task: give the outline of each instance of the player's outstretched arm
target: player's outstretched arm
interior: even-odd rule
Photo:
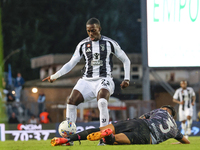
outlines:
[[[50,79],[50,76],[47,77],[42,80],[43,81],[47,80],[51,83],[57,79],[52,79],[54,80]]]
[[[190,144],[190,142],[184,135],[183,138],[181,140],[177,140],[180,142],[172,143],[173,144]]]
[[[54,82],[55,80],[65,74],[66,74],[73,69],[78,62],[79,62],[82,57],[82,55],[80,56],[79,52],[79,48],[76,48],[74,55],[72,57],[69,62],[68,61],[65,65],[64,64],[60,70],[59,70],[54,74],[43,79],[42,81],[48,80],[50,83]]]
[[[120,85],[122,89],[123,89],[129,86],[130,76],[131,61],[130,60],[123,50],[121,49],[119,45],[115,44],[114,45],[115,49],[115,53],[114,53],[117,58],[123,63],[124,73],[124,81],[122,81],[122,83]]]

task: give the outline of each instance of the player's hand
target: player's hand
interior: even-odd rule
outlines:
[[[50,76],[47,77],[42,80],[43,81],[48,80],[50,83],[54,82],[56,79],[51,80],[50,77]]]
[[[181,101],[180,104],[183,105],[184,103],[184,101]]]
[[[191,106],[194,106],[194,102],[190,103],[193,105]]]
[[[125,80],[123,81],[122,81],[121,85],[120,83],[121,89],[123,89],[129,86],[129,80]]]

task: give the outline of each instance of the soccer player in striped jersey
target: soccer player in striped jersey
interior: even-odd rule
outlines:
[[[191,133],[192,118],[193,112],[193,108],[196,98],[195,93],[192,87],[187,87],[187,81],[184,81],[184,80],[180,82],[180,86],[182,86],[178,89],[177,89],[173,97],[173,102],[179,104],[179,121],[181,121],[181,126],[184,131],[185,136],[188,137]],[[186,124],[186,119],[187,121],[187,127]]]
[[[66,119],[71,121],[76,122],[77,105],[81,104],[80,103],[89,101],[96,98],[98,102],[98,106],[100,114],[100,127],[106,126],[109,122],[108,103],[109,97],[113,94],[115,86],[113,81],[112,74],[113,65],[112,58],[114,54],[123,64],[124,70],[124,79],[120,85],[122,89],[123,89],[129,86],[130,76],[130,61],[126,54],[120,47],[117,42],[105,36],[101,35],[101,26],[99,20],[95,18],[92,18],[87,21],[86,26],[86,30],[89,37],[88,37],[83,40],[78,44],[72,57],[70,61],[65,64],[61,69],[54,74],[42,80],[44,81],[47,80],[51,83],[61,76],[68,73],[83,57],[85,61],[85,65],[83,75],[81,79],[79,79],[77,83],[73,89],[71,94],[68,99],[67,104]]]

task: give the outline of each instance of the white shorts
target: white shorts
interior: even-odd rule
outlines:
[[[189,108],[185,108],[183,112],[182,107],[183,106],[179,107],[179,121],[182,121],[187,120],[187,116],[191,116],[192,118],[193,114],[193,106],[192,106]]]
[[[97,96],[100,89],[107,89],[110,93],[111,96],[114,93],[115,85],[112,78],[108,77],[107,78],[103,78],[95,80],[89,80],[83,79],[79,79],[77,83],[73,89],[75,89],[79,91],[82,95],[84,99],[84,102],[90,101],[91,100],[96,99]]]

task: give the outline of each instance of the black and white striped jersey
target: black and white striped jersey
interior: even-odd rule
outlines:
[[[173,98],[177,100],[180,100],[181,102],[184,101],[184,104],[183,105],[179,105],[179,107],[183,110],[187,109],[188,108],[192,108],[192,104],[191,106],[192,101],[192,97],[195,96],[195,93],[193,89],[194,88],[188,87],[185,89],[180,88],[176,90],[174,95]]]
[[[114,55],[119,59],[121,60],[124,66],[124,79],[129,80],[130,80],[130,61],[126,54],[124,52],[120,47],[117,42],[105,36],[101,36],[101,39],[97,41],[91,41],[89,37],[83,40],[78,44],[72,57],[70,61],[63,66],[60,70],[53,75],[52,74],[51,79],[55,79],[69,72],[81,59],[83,57],[85,61],[85,65],[83,73],[83,78],[86,79],[97,79],[103,77],[112,77],[111,73],[113,68],[112,56]]]

